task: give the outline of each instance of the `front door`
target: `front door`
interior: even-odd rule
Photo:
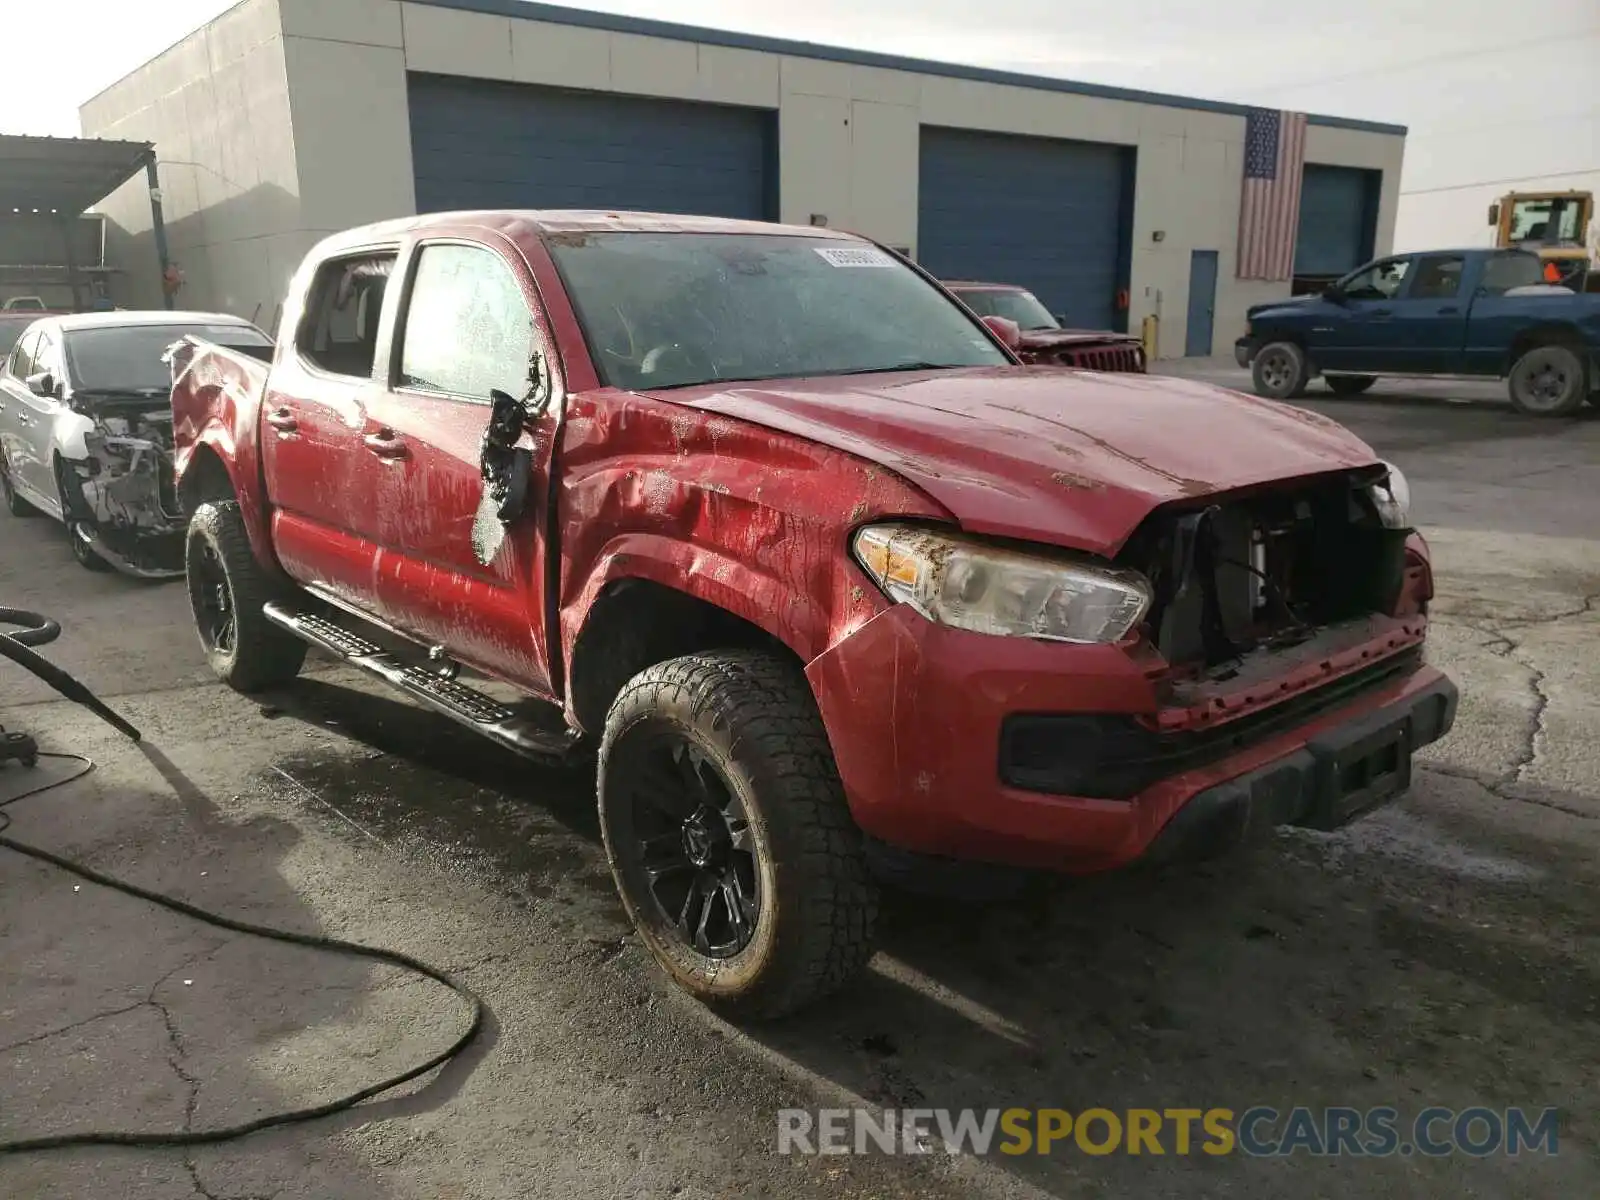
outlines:
[[[1405,329],[1397,317],[1397,297],[1402,293],[1413,264],[1409,256],[1378,261],[1342,283],[1340,300],[1321,302],[1312,336],[1318,366],[1323,369],[1378,373],[1403,370]]]
[[[1213,250],[1193,250],[1191,257],[1185,355],[1191,357],[1209,357],[1213,351],[1213,336],[1218,264],[1218,252]]]
[[[380,613],[398,627],[446,649],[458,660],[536,692],[552,694],[544,615],[548,477],[554,425],[560,410],[553,382],[532,390],[537,412],[525,443],[537,447],[526,513],[508,526],[489,562],[480,561],[473,534],[484,491],[480,458],[494,390],[520,399],[530,394],[531,367],[553,361],[528,267],[510,242],[422,241],[408,257],[406,301],[396,320],[388,390],[371,408],[363,438],[368,495],[381,519]]]
[[[35,347],[30,374],[49,374],[52,384],[50,395],[34,395],[24,380],[16,391],[19,416],[22,422],[22,435],[19,439],[20,463],[18,477],[36,493],[58,503],[61,492],[56,477],[53,447],[56,422],[66,407],[61,398],[66,390],[59,333],[47,328],[41,332]]]
[[[384,391],[375,377],[383,308],[397,251],[387,248],[322,263],[309,289],[307,309],[291,344],[279,348],[262,414],[261,444],[278,557],[291,576],[368,611],[377,603],[378,532],[371,498],[362,494],[368,405]]]

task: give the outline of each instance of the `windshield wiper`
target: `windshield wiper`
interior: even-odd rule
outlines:
[[[974,364],[958,364],[913,360],[886,366],[846,370],[834,373],[843,375],[885,373],[905,371],[963,369]]]

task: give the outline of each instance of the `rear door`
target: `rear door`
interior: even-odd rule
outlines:
[[[352,252],[319,264],[306,291],[306,306],[288,345],[280,347],[263,401],[261,445],[277,555],[290,575],[369,612],[377,603],[379,515],[363,472],[368,456],[363,443],[369,405],[383,394],[383,384],[375,379],[389,282],[398,254],[398,245]]]
[[[32,363],[39,341],[39,330],[29,330],[15,345],[0,376],[0,453],[4,459],[3,466],[13,483],[26,485],[31,472],[25,470],[33,412],[25,379],[33,372]]]
[[[408,257],[404,301],[397,316],[387,392],[373,402],[364,432],[363,459],[369,494],[382,522],[381,612],[393,623],[449,650],[453,657],[533,691],[552,695],[544,621],[549,453],[560,409],[555,382],[541,388],[536,398],[543,406],[525,443],[539,447],[528,489],[529,509],[510,527],[490,563],[479,561],[472,533],[483,494],[481,450],[495,389],[521,399],[530,393],[530,365],[555,360],[529,267],[510,241],[484,236],[421,240]]]
[[[1460,254],[1425,254],[1418,257],[1403,290],[1394,303],[1396,330],[1392,351],[1400,365],[1394,369],[1416,373],[1447,373],[1461,370],[1469,304],[1464,291],[1465,256]]]

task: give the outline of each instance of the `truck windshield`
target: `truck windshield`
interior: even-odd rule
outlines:
[[[1013,321],[1024,331],[1050,330],[1060,328],[1059,323],[1032,293],[1023,289],[1001,288],[984,288],[970,289],[956,288],[953,292],[979,316],[998,316]]]
[[[1543,242],[1576,241],[1579,236],[1580,203],[1576,198],[1554,197],[1514,201],[1510,219],[1509,240],[1513,243],[1528,241]]]
[[[164,324],[95,327],[68,331],[64,339],[70,382],[76,391],[125,391],[138,393],[168,390],[171,384],[170,369],[161,359],[166,349],[184,336],[194,335],[223,346],[250,352],[273,343],[253,327],[238,325],[172,323]]]
[[[612,232],[551,235],[550,248],[582,324],[597,369],[604,383],[622,389],[645,390],[719,382],[923,369],[1006,365],[1010,361],[977,323],[935,287],[888,253],[861,243],[803,236]]]

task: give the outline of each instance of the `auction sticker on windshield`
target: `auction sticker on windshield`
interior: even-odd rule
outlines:
[[[815,248],[815,252],[834,267],[892,267],[895,261],[888,256],[875,248],[839,247]]]

